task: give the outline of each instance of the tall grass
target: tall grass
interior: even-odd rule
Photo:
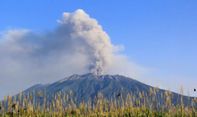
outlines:
[[[125,96],[120,94],[116,95],[112,98],[105,98],[100,92],[94,99],[90,99],[87,101],[83,101],[79,102],[73,97],[71,92],[67,94],[61,93],[56,94],[53,98],[53,100],[48,100],[47,96],[43,93],[38,92],[35,96],[31,94],[21,94],[17,96],[13,97],[9,96],[5,97],[4,101],[0,102],[0,117],[68,117],[72,116],[77,117],[121,117],[125,116],[126,117],[197,117],[197,98],[193,98],[190,104],[184,106],[184,101],[182,97],[177,97],[178,102],[175,106],[172,102],[173,100],[173,95],[167,91],[161,96],[157,96],[157,89],[151,88],[148,94],[142,92],[138,92],[138,95],[134,95],[129,93]],[[34,97],[38,97],[42,98],[42,101],[37,101],[39,100]],[[163,102],[159,101],[159,100],[162,96]]]

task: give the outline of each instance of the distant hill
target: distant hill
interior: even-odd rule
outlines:
[[[193,97],[189,97],[168,91],[152,87],[131,78],[119,75],[96,75],[89,73],[90,74],[78,75],[73,75],[69,77],[67,77],[59,81],[55,82],[51,84],[43,85],[41,84],[35,85],[24,91],[22,95],[28,98],[32,98],[34,104],[38,104],[42,105],[43,103],[44,102],[48,104],[57,99],[58,97],[63,99],[62,100],[67,97],[67,100],[71,100],[75,103],[78,104],[82,102],[86,102],[90,101],[94,102],[94,100],[100,96],[108,100],[126,100],[129,94],[131,96],[134,103],[136,105],[138,100],[145,101],[147,101],[147,105],[154,104],[157,106],[161,106],[165,103],[166,97],[166,95],[170,96],[170,100],[173,105],[178,105],[182,103],[182,104],[190,106],[191,105],[197,105],[197,104],[191,101],[195,98]],[[16,99],[19,99],[19,95],[20,94],[16,95]],[[65,104],[68,102],[64,102]]]

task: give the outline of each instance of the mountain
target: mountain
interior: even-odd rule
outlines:
[[[67,104],[67,102],[64,102],[66,97],[66,100],[71,100],[76,104],[78,104],[82,102],[86,102],[90,101],[94,103],[94,100],[99,97],[102,97],[108,100],[126,100],[129,94],[132,98],[132,102],[133,101],[135,105],[137,101],[146,101],[146,104],[149,105],[152,103],[156,103],[157,106],[165,105],[164,104],[167,97],[166,95],[170,96],[170,100],[173,105],[183,104],[189,106],[193,104],[192,99],[193,101],[194,97],[189,97],[168,91],[156,88],[153,87],[140,82],[131,78],[119,75],[97,75],[90,73],[89,74],[79,75],[76,74],[58,81],[51,84],[44,85],[40,84],[35,85],[24,91],[23,91],[22,95],[28,98],[31,97],[33,101],[34,104],[38,104],[42,105],[44,102],[48,104],[55,100],[59,97],[60,98],[62,98],[63,102]],[[16,99],[19,99],[19,95],[20,94],[16,95]]]

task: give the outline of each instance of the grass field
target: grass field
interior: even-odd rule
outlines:
[[[124,100],[120,95],[120,98],[113,100],[107,100],[100,94],[95,100],[86,102],[82,102],[78,104],[75,103],[74,100],[69,98],[68,95],[64,97],[59,94],[55,98],[51,103],[46,100],[41,104],[35,104],[32,97],[30,95],[28,98],[21,95],[18,99],[10,97],[5,97],[4,101],[0,102],[0,117],[72,117],[124,117],[179,117],[197,117],[197,109],[196,105],[197,101],[197,98],[194,98],[192,102],[194,104],[186,107],[182,102],[176,106],[172,104],[171,95],[166,91],[164,101],[165,101],[163,105],[158,106],[157,101],[154,94],[150,94],[149,98],[142,95],[144,94],[139,93],[140,96],[137,98],[129,94]],[[151,101],[149,100],[151,96]]]

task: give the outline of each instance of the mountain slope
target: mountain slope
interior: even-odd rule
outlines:
[[[45,85],[36,85],[28,89],[23,92],[23,95],[28,96],[32,95],[34,99],[34,103],[37,103],[42,104],[46,99],[48,103],[49,103],[58,98],[56,97],[58,96],[64,99],[67,95],[68,100],[72,100],[77,104],[78,104],[84,101],[86,102],[90,100],[95,100],[93,99],[98,98],[99,95],[102,95],[105,99],[112,100],[116,100],[122,98],[120,99],[126,100],[126,99],[128,95],[132,95],[132,101],[135,101],[134,102],[138,100],[144,101],[145,98],[147,100],[147,104],[152,103],[156,100],[157,106],[162,105],[164,104],[166,99],[165,94],[170,95],[171,101],[173,105],[181,104],[182,103],[185,105],[191,105],[194,98],[190,97],[183,96],[179,94],[174,93],[160,89],[151,87],[151,86],[144,84],[136,80],[126,77],[119,75],[96,75],[89,73],[91,74],[79,75],[73,75],[71,76],[51,84]]]

